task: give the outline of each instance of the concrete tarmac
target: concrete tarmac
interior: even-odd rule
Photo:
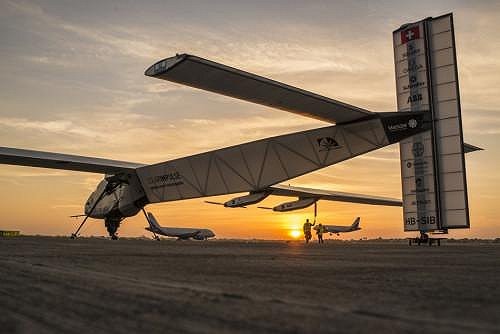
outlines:
[[[500,333],[500,243],[459,243],[445,242],[441,247],[417,246],[409,247],[406,242],[328,242],[323,245],[296,242],[212,241],[158,241],[139,239],[124,239],[117,241],[95,238],[70,239],[45,237],[0,238],[0,333],[130,333],[134,332],[155,333],[396,333],[404,332],[423,333]]]

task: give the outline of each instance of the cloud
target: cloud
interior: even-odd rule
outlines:
[[[20,118],[16,118],[0,117],[0,126],[13,128],[17,129],[21,131],[29,130],[33,130],[52,133],[55,134],[60,134],[62,133],[76,135],[84,137],[90,137],[94,139],[101,136],[101,133],[91,130],[91,129],[79,126],[76,126],[73,122],[65,120],[45,121],[36,121],[25,119]]]

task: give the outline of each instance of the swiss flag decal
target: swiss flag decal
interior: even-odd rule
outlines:
[[[402,44],[404,44],[412,40],[421,38],[420,37],[420,31],[419,26],[417,26],[401,31],[401,40]]]

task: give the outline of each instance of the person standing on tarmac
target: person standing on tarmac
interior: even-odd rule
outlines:
[[[323,225],[321,223],[317,226],[316,230],[318,241],[319,245],[320,244],[324,243],[323,237],[323,233],[325,232]]]
[[[312,226],[316,223],[312,224],[309,222],[309,219],[306,219],[306,221],[303,226],[304,237],[307,244],[312,238],[312,235],[311,230]]]

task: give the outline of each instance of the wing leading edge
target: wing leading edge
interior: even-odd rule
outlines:
[[[360,108],[279,82],[189,54],[183,54],[161,60],[150,67],[145,71],[145,75],[178,83],[263,105],[328,122],[337,124],[355,121],[373,115],[370,111]]]
[[[25,166],[78,171],[105,174],[115,174],[123,172],[134,172],[137,168],[145,166],[144,164],[91,157],[47,152],[4,147],[0,147],[0,164],[18,165]]]

